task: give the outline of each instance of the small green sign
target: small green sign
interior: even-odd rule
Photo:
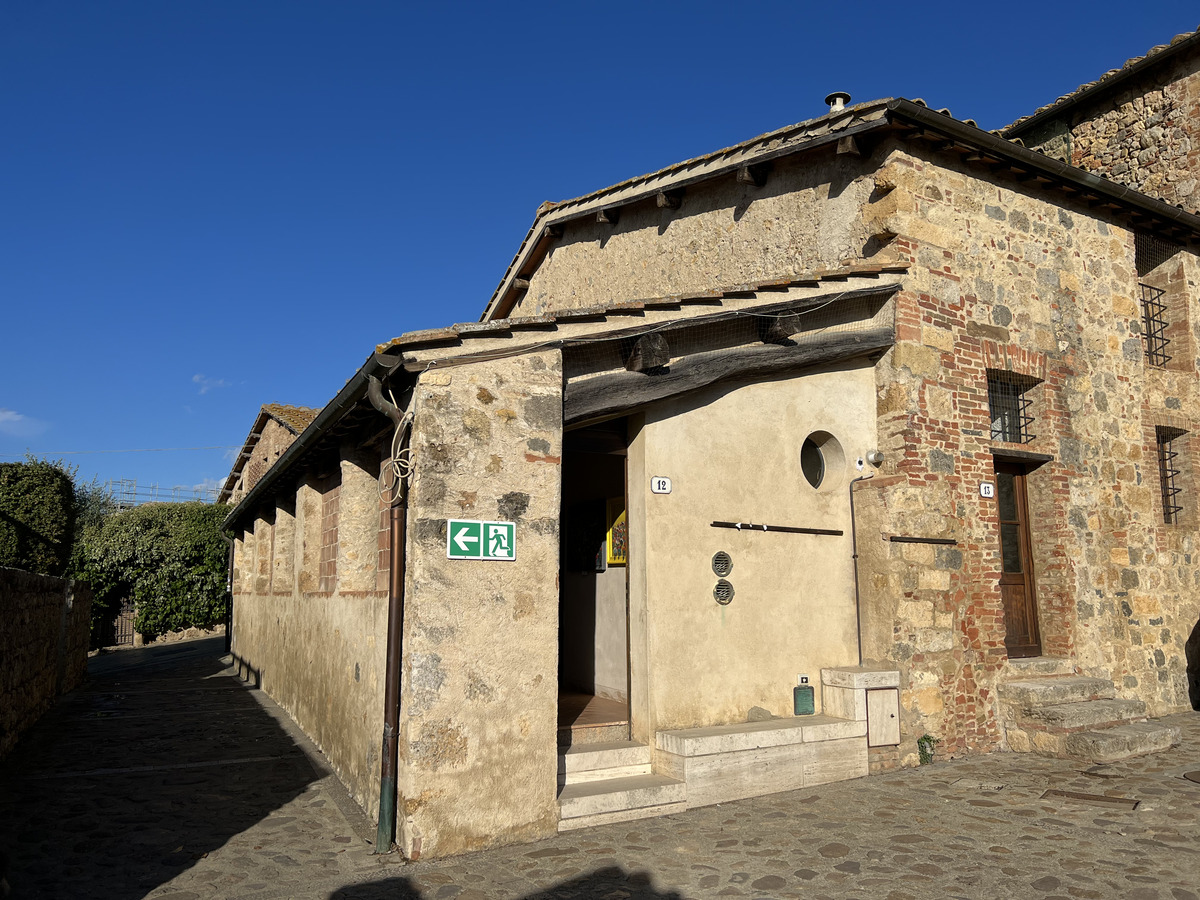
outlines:
[[[453,559],[515,560],[515,522],[505,522],[470,520],[452,520],[448,521],[447,536],[447,557]]]

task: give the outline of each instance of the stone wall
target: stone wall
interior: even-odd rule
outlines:
[[[659,208],[653,198],[623,209],[616,225],[585,220],[569,223],[544,262],[531,277],[531,284],[511,316],[538,315],[548,310],[583,307],[731,286],[839,265],[843,260],[860,258],[868,237],[859,224],[858,211],[872,188],[870,181],[857,180],[862,162],[851,156],[837,156],[832,148],[779,162],[762,188],[737,182],[733,173],[686,192],[678,209]]]
[[[0,674],[0,759],[10,750],[22,733],[36,722],[54,703],[57,697],[79,685],[86,674],[92,596],[90,587],[84,583],[0,567]]]
[[[880,439],[889,460],[876,479],[862,486],[860,528],[868,657],[897,660],[904,674],[902,703],[909,761],[915,761],[914,738],[930,732],[948,753],[991,749],[1004,744],[995,710],[995,683],[1008,676],[1003,611],[998,590],[999,548],[995,501],[980,498],[979,484],[994,481],[992,449],[1030,451],[1053,457],[1028,475],[1033,547],[1044,655],[1068,658],[1087,673],[1113,679],[1123,696],[1142,698],[1156,715],[1185,706],[1184,642],[1200,614],[1200,572],[1189,563],[1198,547],[1195,524],[1163,525],[1157,458],[1146,425],[1166,415],[1190,431],[1183,467],[1194,479],[1199,405],[1195,360],[1177,369],[1153,370],[1144,360],[1133,233],[1087,209],[1015,184],[996,184],[946,157],[927,159],[896,150],[878,173],[880,189],[865,215],[898,236],[891,249],[914,264],[898,302],[898,343],[877,368]],[[1011,445],[992,439],[988,407],[987,370],[1008,370],[1041,380],[1032,391],[1035,438],[1027,444]],[[1194,256],[1181,254],[1187,274],[1189,328],[1200,324]],[[955,538],[954,547],[887,542],[888,534]]]
[[[554,834],[557,827],[556,780],[559,513],[562,446],[562,366],[556,351],[422,373],[417,390],[412,440],[414,472],[409,502],[410,542],[406,580],[400,738],[398,843],[409,857],[452,854],[497,844],[532,840]],[[516,522],[516,555],[513,561],[455,560],[447,559],[447,520],[453,518]]]
[[[378,586],[378,452],[365,454],[348,445],[336,460],[313,461],[323,471],[303,477],[294,494],[280,496],[275,505],[259,510],[252,529],[235,542],[235,558],[232,651],[242,677],[257,684],[282,706],[321,749],[353,797],[373,817],[378,809],[388,591]],[[329,495],[335,491],[341,528],[331,522]],[[338,537],[328,543],[331,527]]]
[[[1200,55],[1184,53],[1131,79],[1119,88],[1104,92],[1021,135],[1026,145],[1089,171],[1195,212],[1200,208],[1200,102]]]

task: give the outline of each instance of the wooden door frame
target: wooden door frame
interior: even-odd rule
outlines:
[[[994,459],[995,475],[1006,474],[1014,476],[1014,500],[1017,508],[1018,536],[1018,549],[1021,559],[1021,576],[1026,598],[1025,602],[1030,625],[1030,643],[1012,647],[1008,646],[1007,608],[1005,608],[1005,644],[1011,658],[1027,658],[1041,656],[1043,652],[1040,625],[1040,614],[1031,535],[1032,527],[1029,513],[1027,475],[1031,468],[1027,461],[998,457]],[[1006,575],[1003,571],[1003,552],[1001,549],[1001,570],[999,585],[1004,585]],[[999,491],[997,490],[996,505],[999,517]],[[999,527],[997,531],[998,543],[1002,540]],[[1012,653],[1014,649],[1021,651],[1032,651]]]

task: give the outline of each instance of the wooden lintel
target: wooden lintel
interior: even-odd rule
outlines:
[[[656,197],[657,208],[676,209],[680,207],[684,192],[683,189],[674,189],[676,190],[660,191]]]
[[[666,337],[660,333],[650,333],[641,336],[634,342],[634,346],[625,363],[626,370],[631,372],[644,373],[650,370],[660,369],[670,363],[671,358]]]
[[[611,208],[602,209],[597,212],[596,221],[602,224],[617,224],[620,217],[620,207],[609,207]]]
[[[739,183],[745,184],[749,184],[760,187],[766,184],[771,170],[771,162],[765,162],[744,166],[738,169],[736,178]]]
[[[568,383],[564,395],[563,421],[567,425],[622,415],[652,403],[684,395],[723,382],[769,376],[866,356],[885,350],[895,342],[892,328],[879,328],[866,331],[826,334],[816,342],[785,346],[759,346],[696,354],[674,362],[669,371],[650,377],[633,372],[621,372],[591,377]]]

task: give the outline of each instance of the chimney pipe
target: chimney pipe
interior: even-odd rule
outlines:
[[[847,93],[838,91],[830,94],[825,98],[825,103],[829,105],[831,112],[838,112],[844,109],[846,103],[850,102],[852,96]]]

